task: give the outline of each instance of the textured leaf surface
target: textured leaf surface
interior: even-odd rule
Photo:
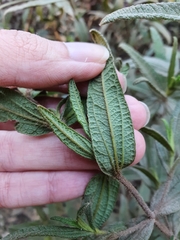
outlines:
[[[180,210],[180,180],[179,171],[178,173],[173,176],[173,177],[168,179],[168,181],[161,185],[161,187],[156,191],[151,200],[151,210],[156,211],[157,214],[160,215],[166,215],[174,213]],[[176,166],[176,168],[179,168],[179,166]]]
[[[89,220],[92,221],[95,228],[100,228],[108,218],[113,210],[117,197],[117,195],[119,191],[119,184],[117,180],[106,175],[99,174],[91,179],[91,180],[87,186],[84,195],[84,203],[89,205],[91,211],[91,215],[92,219]],[[89,218],[88,214],[86,214],[87,219]]]
[[[129,165],[133,162],[135,155],[135,149],[134,132],[131,119],[129,110],[126,102],[115,70],[114,63],[112,56],[110,56],[102,73],[96,78],[91,81],[88,88],[87,109],[89,124],[91,138],[95,157],[102,171],[107,174],[113,176],[119,173],[120,169],[121,169]],[[103,42],[103,37],[99,35],[100,34],[93,30],[93,37],[97,43]],[[100,39],[99,41],[98,36]]]
[[[60,222],[62,225],[66,225],[70,227],[79,228],[78,224],[76,223],[78,222],[73,219],[63,217],[57,216],[53,216],[55,217],[52,217],[49,219]]]
[[[66,124],[67,125],[69,126],[77,122],[77,118],[74,111],[72,107],[72,105],[70,101],[69,97],[68,97],[64,106],[64,108],[62,112],[60,117],[62,121],[64,121]]]
[[[92,150],[91,142],[86,138],[69,127],[65,124],[58,118],[56,114],[55,114],[51,111],[39,105],[38,108],[40,112],[44,118],[49,124],[51,128],[56,135],[64,144],[77,153],[82,156],[90,159],[94,159],[94,156]]]
[[[79,92],[74,81],[72,79],[69,83],[69,89],[70,99],[74,112],[79,123],[80,123],[84,130],[87,135],[89,136],[89,129],[87,119],[85,114],[84,109]]]
[[[48,125],[44,120],[42,116],[39,112],[35,103],[28,99],[18,92],[12,89],[4,88],[0,88],[0,122],[5,122],[9,120],[15,120],[16,122],[16,130],[21,133],[36,136],[45,134],[51,131],[51,130]]]
[[[173,150],[171,146],[165,137],[155,130],[151,128],[145,127],[140,129],[142,130],[141,131],[149,135],[159,142],[160,143],[168,150],[173,152]]]
[[[118,239],[123,240],[149,240],[150,237],[152,233],[154,226],[154,221],[156,220],[152,219],[148,219],[150,220],[143,221],[143,224],[139,224],[138,230],[137,230],[133,232],[133,228],[132,227],[130,231],[129,232],[128,234],[128,229],[125,231],[123,231],[127,233],[126,234],[122,234],[122,236],[120,232],[120,238]]]
[[[75,239],[83,237],[91,236],[92,234],[92,233],[84,231],[80,229],[74,228],[65,227],[55,226],[39,226],[35,227],[32,227],[26,228],[19,230],[14,233],[7,236],[8,237],[2,238],[5,240],[12,240],[21,239],[26,237],[41,236],[49,236],[60,237],[70,239]]]
[[[133,60],[137,65],[146,78],[148,79],[157,91],[161,93],[162,96],[165,96],[165,92],[161,89],[166,90],[167,85],[166,80],[166,78],[156,72],[152,66],[146,62],[142,56],[130,46],[128,44],[122,43],[121,42],[120,46]]]
[[[139,18],[152,19],[159,19],[159,18],[172,20],[175,21],[179,21],[180,19],[180,3],[159,3],[155,4],[153,3],[151,4],[141,4],[134,6],[123,8],[105,16],[100,23],[100,25],[107,24],[105,23],[112,22],[122,19],[135,19]]]

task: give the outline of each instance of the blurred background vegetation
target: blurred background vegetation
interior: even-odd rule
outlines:
[[[180,63],[180,55],[178,50],[175,59],[175,63],[173,76],[178,82],[171,87],[164,97],[160,95],[150,86],[143,81],[138,85],[133,85],[134,81],[143,75],[141,67],[119,45],[125,43],[129,45],[139,52],[145,61],[152,66],[155,72],[163,76],[167,76],[170,62],[173,42],[173,36],[176,36],[179,43],[180,38],[180,26],[178,22],[173,22],[165,20],[152,21],[141,19],[126,21],[122,20],[111,24],[104,25],[100,27],[99,23],[102,18],[109,13],[122,8],[137,4],[153,3],[162,2],[155,0],[150,1],[142,0],[135,1],[131,0],[79,0],[31,0],[27,1],[23,0],[0,0],[0,28],[21,30],[30,32],[49,39],[59,41],[76,41],[91,42],[89,31],[91,28],[95,28],[105,35],[114,55],[117,60],[117,69],[119,65],[124,73],[130,68],[127,75],[128,85],[127,93],[132,95],[144,102],[149,106],[151,113],[151,119],[149,124],[162,133],[168,138],[168,123],[179,100]],[[147,149],[145,157],[138,166],[124,170],[126,177],[132,181],[146,201],[149,202],[152,195],[159,185],[167,176],[166,166],[163,165],[162,161],[169,165],[169,153],[164,150],[162,146],[146,135]],[[43,222],[45,224],[53,224],[48,217],[60,215],[64,216],[75,217],[76,211],[80,205],[80,199],[69,201],[70,202],[53,204],[45,206],[9,210],[7,209],[0,209],[0,233],[1,237],[5,236],[8,232],[24,226],[35,225]],[[116,221],[127,221],[142,214],[142,210],[126,191],[122,186],[115,209],[107,223],[112,223]],[[159,232],[155,232],[151,239],[166,239],[160,237]],[[56,238],[46,237],[40,239],[49,240]]]

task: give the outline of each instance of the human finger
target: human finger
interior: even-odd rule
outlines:
[[[37,172],[26,172],[4,173],[6,172],[0,174],[0,187],[1,191],[0,198],[0,208],[16,208],[28,206],[34,206],[57,202],[61,202],[73,199],[82,196],[84,192],[86,186],[92,177],[97,172],[89,171],[53,171],[41,172],[35,171]]]
[[[139,131],[135,130],[134,129],[135,143],[136,155],[134,160],[132,164],[130,165],[134,165],[138,163],[143,157],[145,153],[146,147],[146,145],[145,140],[143,136]]]
[[[33,171],[37,170],[41,171],[54,170],[68,171],[87,170],[97,170],[99,169],[95,160],[86,159],[80,156],[71,150],[60,141],[56,136],[52,134],[48,134],[44,136],[39,137],[35,137],[23,135],[14,131],[1,131],[0,134],[0,172],[27,171]],[[139,162],[144,153],[145,149],[145,144],[144,139],[141,134],[137,131],[135,131],[136,155],[135,162]]]
[[[103,69],[109,54],[106,48],[97,44],[83,43],[64,43],[45,39],[33,34],[21,31],[13,30],[0,30],[0,53],[3,58],[1,58],[1,64],[0,73],[1,77],[0,84],[2,86],[18,86],[28,88],[45,88],[66,83],[72,78],[76,81],[84,81],[92,78],[99,74]]]
[[[125,95],[125,98],[129,108],[132,120],[133,125],[136,130],[138,130],[143,127],[149,122],[150,116],[150,112],[146,104],[129,95]]]

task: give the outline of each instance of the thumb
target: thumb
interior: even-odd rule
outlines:
[[[0,53],[1,57],[0,70],[0,86],[13,86],[31,88],[45,88],[55,86],[66,83],[72,78],[77,81],[83,81],[88,80],[96,76],[103,70],[106,61],[109,55],[108,51],[102,46],[89,43],[65,43],[47,40],[36,35],[25,32],[13,30],[0,30]]]

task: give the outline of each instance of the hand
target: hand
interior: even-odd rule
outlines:
[[[0,198],[0,207],[9,208],[37,205],[69,200],[80,196],[83,194],[85,187],[92,176],[98,172],[98,166],[94,161],[85,159],[79,156],[64,145],[60,141],[56,136],[51,133],[40,137],[33,137],[20,134],[13,130],[12,124],[6,123],[1,123],[0,126],[0,173],[0,187],[1,191]],[[65,43],[50,41],[28,33],[11,30],[0,30],[0,53],[1,57],[0,66],[0,85],[30,88],[47,89],[65,90],[67,87],[66,83],[72,78],[77,82],[89,80],[99,74],[103,69],[108,56],[108,52],[104,47],[88,43]],[[136,147],[136,156],[134,164],[140,161],[145,151],[145,144],[143,136],[137,131],[146,124],[149,118],[148,110],[146,106],[131,96],[126,96],[126,100],[129,106],[135,131]],[[48,107],[56,104],[55,100],[48,98],[41,102]],[[123,88],[126,89],[126,81],[119,72],[119,79]],[[81,89],[83,84],[81,83]]]

